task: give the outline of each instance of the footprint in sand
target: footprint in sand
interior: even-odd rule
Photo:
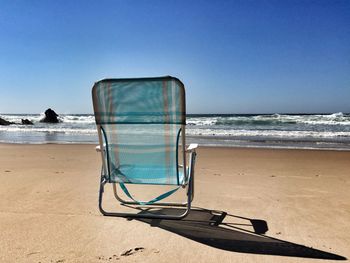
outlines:
[[[41,252],[33,251],[35,252],[28,253],[27,256],[28,257],[32,255],[38,254]]]
[[[100,256],[99,255],[98,260],[103,261],[120,260],[119,259],[121,258],[117,257],[117,255],[115,255],[108,257]]]
[[[141,252],[145,251],[145,248],[143,247],[134,247],[136,248],[129,249],[120,254],[121,257],[127,257],[135,254]],[[112,255],[114,256],[107,257],[103,256],[99,256],[98,259],[100,261],[105,261],[120,260],[120,258],[116,255]],[[152,252],[156,253],[159,253],[159,250],[155,250]]]
[[[123,256],[129,256],[134,254],[138,252],[143,252],[145,248],[141,247],[135,247],[137,248],[127,250],[120,255]]]

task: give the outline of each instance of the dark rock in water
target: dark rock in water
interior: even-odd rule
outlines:
[[[15,123],[8,121],[1,118],[0,119],[0,125],[10,125]]]
[[[40,121],[40,122],[53,123],[58,123],[59,121],[57,117],[59,116],[57,113],[50,108],[45,111],[45,117],[41,120]]]
[[[33,122],[27,119],[22,119],[21,121],[23,125],[33,125]]]

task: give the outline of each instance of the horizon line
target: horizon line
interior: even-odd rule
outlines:
[[[287,112],[281,112],[267,113],[269,112],[261,113],[186,113],[186,115],[248,115],[275,115],[273,114],[282,115],[318,115],[335,114],[339,113],[343,114],[350,115],[350,112],[347,112],[337,111],[335,112],[314,112],[310,113],[302,112],[295,113]],[[39,112],[41,113],[0,113],[0,115],[33,115],[44,114],[44,112]],[[58,113],[56,114],[63,115],[94,115],[94,113]]]

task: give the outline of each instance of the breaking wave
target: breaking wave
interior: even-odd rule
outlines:
[[[345,149],[350,149],[350,114],[346,114],[340,112],[331,114],[273,114],[251,115],[221,115],[217,114],[195,115],[188,115],[186,131],[190,138],[188,142],[199,140],[202,145],[215,145],[219,144],[228,146],[237,145],[246,146],[257,145],[257,142],[268,147],[268,142],[274,141],[273,147],[286,147],[292,144],[302,148],[300,145],[311,145],[316,148],[329,147]],[[90,114],[63,114],[59,116],[61,122],[56,124],[41,123],[40,121],[44,116],[43,112],[40,114],[6,114],[0,115],[1,118],[16,123],[8,126],[0,126],[0,142],[33,143],[45,143],[49,142],[64,143],[74,142],[83,143],[97,143],[97,133],[95,123],[94,115]],[[29,119],[35,125],[20,125],[22,119]]]

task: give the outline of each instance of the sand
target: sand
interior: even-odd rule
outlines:
[[[350,152],[298,150],[279,150],[224,148],[199,148],[196,171],[194,208],[188,217],[181,221],[131,220],[102,216],[98,209],[98,198],[100,157],[94,150],[94,145],[20,145],[0,144],[0,262],[282,262],[326,262],[350,257]],[[227,213],[222,223],[215,226],[223,212]],[[116,202],[106,191],[106,202]]]

